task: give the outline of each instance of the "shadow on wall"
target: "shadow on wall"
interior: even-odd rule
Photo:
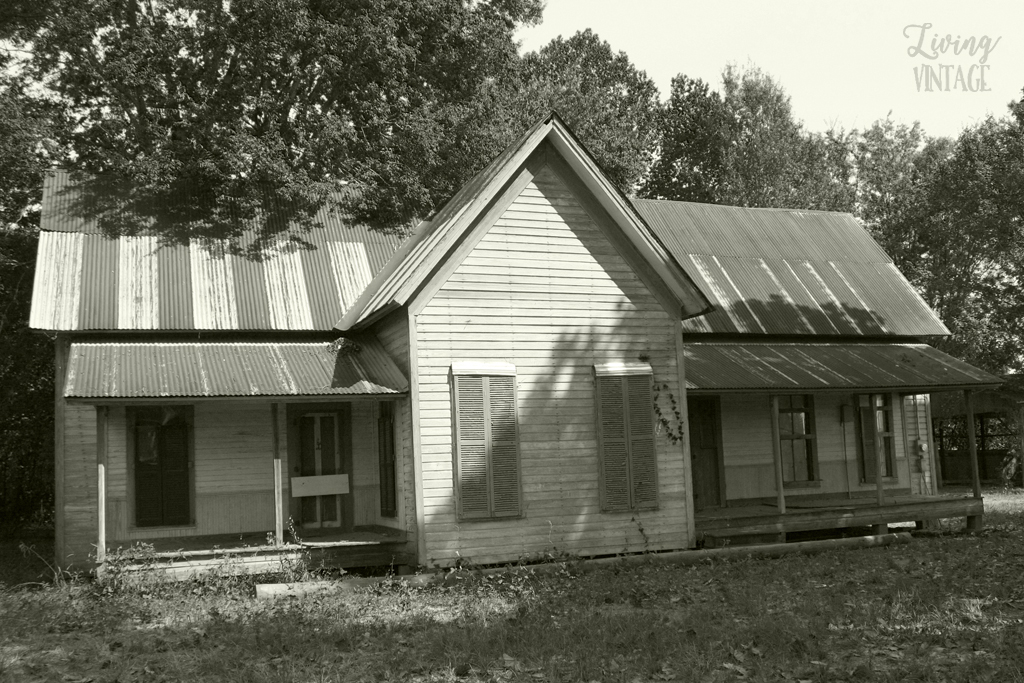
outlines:
[[[672,442],[664,431],[656,436],[660,469],[665,472],[660,483],[659,511],[602,512],[593,364],[618,361],[650,362],[658,385],[668,383],[677,392],[675,324],[596,227],[581,219],[579,206],[554,193],[549,200],[585,248],[568,267],[559,254],[533,258],[526,264],[530,274],[516,272],[525,262],[513,253],[505,263],[496,263],[489,277],[504,275],[500,290],[494,284],[494,303],[501,302],[484,320],[468,313],[458,320],[460,337],[487,340],[495,343],[494,360],[508,360],[517,365],[519,446],[522,484],[521,518],[514,521],[456,521],[453,527],[463,558],[489,563],[500,552],[532,558],[547,554],[613,555],[666,547],[684,547],[687,542],[682,444]],[[452,360],[470,360],[459,356],[458,345],[452,345]],[[566,267],[580,268],[579,277],[565,274]],[[453,494],[446,507],[455,511],[457,503]],[[509,242],[511,252],[524,247]],[[657,522],[672,514],[672,522]],[[528,278],[528,287],[516,286]]]

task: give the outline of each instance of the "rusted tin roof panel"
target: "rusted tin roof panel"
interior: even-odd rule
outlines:
[[[316,226],[310,232],[295,230],[284,235],[281,243],[267,250],[262,260],[253,260],[228,252],[223,241],[194,242],[188,245],[161,245],[154,235],[108,238],[99,232],[95,219],[86,217],[81,190],[62,171],[46,177],[36,282],[30,325],[41,330],[328,330],[349,308],[400,245],[404,237],[371,230],[366,225],[352,224],[341,213],[327,208],[319,212]],[[252,242],[253,230],[241,240],[243,248]],[[291,236],[307,242],[312,249],[287,239]]]
[[[69,398],[96,399],[348,395],[394,394],[408,392],[408,382],[377,340],[359,338],[356,350],[335,355],[322,343],[77,343],[71,345],[64,395]]]
[[[871,336],[944,336],[950,333],[877,244],[849,213],[744,208],[658,200],[635,200],[637,210],[692,277],[701,281],[712,297],[717,310],[703,317],[683,323],[686,332],[704,332],[782,335]]]
[[[869,344],[731,343],[686,343],[685,348],[687,390],[722,391],[798,391],[849,390],[874,388],[891,390],[990,386],[999,385],[1000,379],[925,344]]]

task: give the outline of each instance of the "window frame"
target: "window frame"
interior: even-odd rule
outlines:
[[[595,412],[595,424],[598,440],[598,460],[600,507],[602,513],[633,512],[644,510],[657,510],[660,505],[658,460],[653,391],[653,368],[647,363],[616,363],[595,364],[593,377]],[[622,410],[622,420],[621,425],[622,441],[625,447],[624,461],[625,477],[620,486],[625,489],[626,504],[614,500],[609,484],[612,477],[609,471],[609,445],[620,440],[610,439],[606,425],[608,414],[604,408],[605,404],[604,387],[614,387],[617,379]],[[630,383],[639,386],[638,377],[646,378],[646,393],[637,400],[647,406],[639,420],[650,419],[649,427],[634,420],[631,410]],[[643,463],[643,447],[637,448],[641,441],[649,441],[649,463]],[[650,476],[650,482],[638,481],[638,473],[645,464]],[[640,492],[642,486],[651,490],[650,498],[644,499]],[[635,428],[642,433],[634,433]]]
[[[453,486],[456,502],[456,516],[461,521],[490,521],[522,518],[524,507],[522,484],[522,459],[518,418],[518,385],[515,365],[501,362],[456,362],[451,365],[450,384],[452,435],[452,464]],[[483,441],[486,481],[486,510],[479,508],[471,509],[463,484],[463,470],[467,460],[465,441]],[[514,429],[511,440],[494,441],[492,437],[495,417],[491,391],[492,380],[511,378],[511,396],[498,397],[511,407]],[[479,406],[482,434],[480,439],[463,439],[463,422],[468,418],[462,408],[469,398],[460,387],[460,378],[478,377],[482,380]],[[514,484],[506,480],[495,482],[496,471],[505,471],[508,478],[509,464],[506,460],[500,467],[495,464],[495,447],[502,444],[507,448],[511,444],[514,449]],[[514,496],[515,510],[502,510],[501,505],[510,503],[510,496]],[[505,497],[504,501],[497,500],[499,495]]]
[[[885,458],[882,477],[883,482],[898,481],[896,449],[896,437],[895,404],[890,393],[884,391],[876,393],[858,394],[854,397],[856,409],[856,443],[858,466],[861,484],[876,484],[876,468],[868,470],[864,447],[865,412],[870,410],[872,422],[876,427],[873,438],[877,458],[877,438],[881,436]],[[877,430],[878,413],[887,414],[888,431]],[[875,397],[882,397],[882,405],[875,405]],[[862,400],[866,400],[867,405],[862,405]]]
[[[377,406],[377,444],[380,510],[380,517],[385,518],[398,518],[398,472],[397,441],[395,433],[397,406],[395,401],[378,401]]]
[[[813,394],[778,394],[769,397],[771,406],[779,405],[776,414],[773,409],[771,419],[775,421],[777,427],[778,441],[777,446],[783,466],[783,486],[787,488],[795,488],[821,486],[820,466],[818,456],[814,398]],[[806,454],[808,475],[807,479],[786,479],[786,450],[783,446],[788,441],[791,445],[789,453],[795,456],[795,443],[798,441],[803,443],[803,450]],[[805,431],[797,435],[792,429],[786,434],[783,429],[782,416],[803,413]],[[793,397],[800,397],[805,405],[798,407],[792,407]],[[797,470],[795,458],[791,463],[794,476]],[[788,402],[787,407],[783,407],[783,401]]]
[[[196,527],[195,439],[195,415],[194,406],[190,404],[147,404],[126,407],[125,413],[126,465],[126,490],[129,514],[128,528],[132,530],[154,530],[191,529]],[[186,432],[185,442],[186,450],[188,509],[188,520],[183,522],[159,523],[139,523],[137,497],[139,490],[138,479],[140,472],[138,465],[138,439],[139,413],[154,410],[180,410],[183,414]]]

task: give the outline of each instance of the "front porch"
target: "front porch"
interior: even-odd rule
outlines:
[[[118,564],[123,571],[156,571],[171,579],[186,579],[209,573],[230,574],[274,573],[294,569],[301,563],[310,570],[322,567],[338,568],[400,566],[415,563],[415,554],[408,551],[408,533],[384,527],[364,527],[345,532],[336,531],[317,532],[278,543],[272,530],[237,534],[210,534],[198,536],[140,539],[128,547],[107,547],[106,562]]]
[[[874,527],[875,533],[885,533],[886,525],[958,517],[978,519],[984,514],[984,503],[981,497],[900,495],[885,497],[881,505],[876,498],[850,498],[843,496],[826,497],[805,500],[789,499],[782,510],[775,504],[763,503],[702,510],[695,514],[695,526],[698,537],[708,547],[765,536],[780,536],[800,532]]]

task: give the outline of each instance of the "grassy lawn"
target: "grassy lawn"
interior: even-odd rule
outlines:
[[[416,589],[395,580],[370,588],[297,599],[256,601],[251,580],[230,579],[169,585],[152,582],[134,590],[109,591],[88,582],[0,589],[0,680],[98,681],[336,681],[1024,681],[1024,494],[986,492],[986,532],[973,536],[960,533],[953,519],[943,535],[919,538],[907,545],[771,559],[707,563],[692,568],[654,562],[608,566],[584,572],[570,563],[549,574],[518,570],[487,577],[470,576],[443,586]]]

